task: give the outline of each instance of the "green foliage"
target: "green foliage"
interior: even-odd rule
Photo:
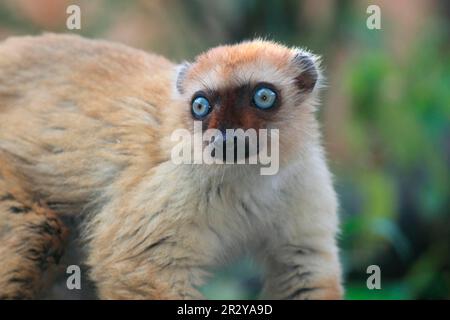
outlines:
[[[357,57],[348,65],[345,78],[347,93],[351,98],[350,104],[352,117],[344,129],[353,154],[364,160],[357,163],[358,167],[344,167],[339,176],[345,176],[341,188],[358,190],[357,194],[343,200],[343,254],[349,281],[347,297],[351,299],[392,298],[406,299],[413,298],[449,298],[450,288],[449,258],[450,228],[449,204],[450,176],[449,166],[450,112],[450,63],[442,36],[437,30],[428,30],[427,37],[418,37],[413,49],[404,61],[395,61],[387,49],[383,47],[358,53]],[[384,277],[392,277],[378,294],[364,289],[365,267],[371,264],[381,265]],[[346,207],[351,207],[354,202],[361,204],[357,210],[346,215]],[[357,283],[351,282],[352,278],[359,279]]]

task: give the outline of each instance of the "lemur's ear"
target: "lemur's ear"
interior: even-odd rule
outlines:
[[[189,69],[191,65],[190,63],[185,61],[186,62],[184,62],[177,66],[176,71],[176,84],[175,82],[177,92],[180,94],[183,94],[185,90],[184,89],[184,81],[186,77],[187,72]]]
[[[294,56],[294,63],[297,68],[299,72],[297,77],[295,77],[296,84],[301,92],[309,93],[313,90],[316,85],[319,78],[319,61],[318,57],[311,54],[307,52],[301,50],[297,50]]]

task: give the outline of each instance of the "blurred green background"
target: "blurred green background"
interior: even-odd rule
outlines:
[[[12,35],[37,34],[43,31],[66,32],[66,6],[77,3],[81,8],[82,29],[75,32],[86,36],[110,39],[163,54],[176,61],[191,58],[209,47],[259,36],[297,46],[304,46],[323,56],[329,86],[323,93],[323,107],[319,113],[324,129],[324,138],[341,204],[342,232],[339,239],[344,270],[347,299],[450,299],[450,27],[450,2],[434,0],[362,1],[296,0],[202,1],[129,1],[3,0],[0,4],[0,40]],[[210,298],[256,298],[260,287],[259,270],[251,260],[245,259],[216,272],[214,278],[201,290]],[[381,9],[381,30],[369,30],[366,26],[368,4],[377,4]],[[370,290],[366,288],[367,267],[374,264],[381,267],[381,290]]]

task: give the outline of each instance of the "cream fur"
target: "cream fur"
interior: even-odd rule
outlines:
[[[317,86],[311,94],[299,94],[293,79],[302,71],[290,65],[292,56],[299,51],[261,40],[213,49],[188,66],[182,82],[183,93],[176,91],[177,67],[166,59],[109,42],[88,40],[73,36],[46,35],[39,37],[9,39],[0,45],[0,161],[2,156],[15,159],[11,169],[27,199],[39,199],[59,214],[81,214],[87,216],[83,232],[87,247],[87,262],[101,298],[151,299],[202,298],[196,288],[207,279],[209,269],[244,252],[253,253],[266,268],[264,296],[283,299],[334,299],[342,296],[340,267],[335,239],[338,230],[337,201],[325,159],[314,111],[317,104]],[[280,128],[282,165],[277,176],[260,176],[257,166],[175,165],[170,161],[170,133],[176,128],[190,128],[189,100],[194,92],[206,85],[212,89],[250,81],[270,81],[282,89],[284,104],[270,126]],[[305,52],[313,59],[317,67],[317,58]]]

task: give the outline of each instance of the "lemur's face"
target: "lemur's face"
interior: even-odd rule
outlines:
[[[280,129],[280,146],[288,142],[282,140],[304,139],[301,134],[308,135],[308,127],[313,109],[313,101],[309,98],[313,97],[319,76],[317,57],[305,51],[298,49],[291,49],[271,42],[258,40],[230,46],[217,47],[199,56],[194,63],[180,66],[176,81],[177,90],[185,103],[187,121],[201,121],[203,130],[218,129],[226,140],[226,129],[253,129],[258,132],[262,129]]]

